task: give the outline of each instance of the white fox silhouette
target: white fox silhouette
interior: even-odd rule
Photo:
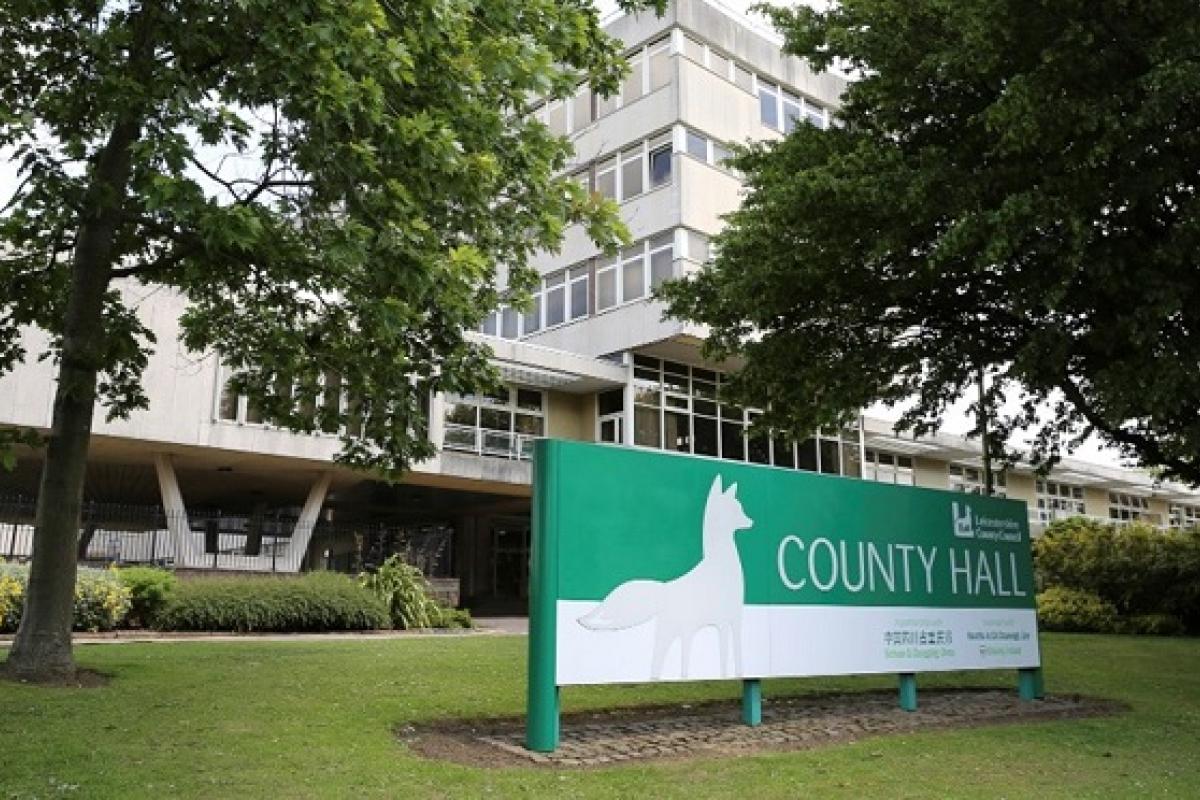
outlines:
[[[629,629],[655,619],[656,624],[651,673],[653,680],[661,676],[665,657],[672,643],[678,639],[681,649],[681,676],[687,679],[692,637],[705,627],[716,627],[720,642],[721,675],[726,676],[726,666],[731,657],[734,677],[741,673],[741,629],[744,598],[744,577],[733,535],[738,531],[751,528],[754,521],[746,516],[736,495],[736,482],[723,491],[719,474],[710,487],[703,519],[703,554],[699,563],[685,574],[671,581],[633,580],[616,587],[599,606],[577,620],[582,626],[595,631]]]

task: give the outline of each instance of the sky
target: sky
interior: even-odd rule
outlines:
[[[1097,439],[1093,438],[1070,455],[1074,457],[1095,463],[1116,465],[1121,463],[1120,457],[1114,450],[1107,448]],[[951,408],[945,418],[943,429],[946,433],[962,433],[973,427],[972,421],[966,412],[971,400],[965,399]],[[16,186],[16,168],[4,152],[0,150],[0,204],[7,200]],[[709,0],[735,14],[750,20],[757,25],[767,25],[760,15],[749,15],[748,8],[758,0]],[[864,412],[869,416],[887,420],[895,420],[901,413],[899,409],[890,409],[880,406],[873,406]],[[615,0],[596,0],[602,15],[616,14],[617,8]],[[1012,444],[1020,445],[1019,441]]]

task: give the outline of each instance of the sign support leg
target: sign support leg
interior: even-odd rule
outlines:
[[[742,719],[745,724],[752,727],[760,726],[762,719],[762,701],[761,682],[757,679],[747,679],[742,682]]]
[[[918,706],[917,695],[917,685],[915,673],[899,673],[899,703],[901,708],[906,711],[916,711]]]
[[[1027,701],[1044,698],[1043,676],[1041,667],[1023,668],[1018,670],[1018,687],[1020,699]]]

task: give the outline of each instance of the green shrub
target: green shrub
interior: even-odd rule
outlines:
[[[73,629],[85,631],[105,631],[114,629],[123,622],[130,608],[130,593],[118,577],[115,570],[80,567],[77,572],[74,597]],[[0,569],[0,632],[14,632],[20,624],[28,578],[28,567],[21,565],[2,565]]]
[[[377,571],[360,576],[361,584],[381,600],[389,609],[393,627],[405,629],[473,627],[468,612],[447,607],[439,603],[433,596],[431,586],[419,569],[406,563],[397,555],[393,555],[382,564]]]
[[[1039,626],[1044,630],[1055,631],[1109,633],[1118,631],[1118,616],[1115,607],[1094,593],[1061,586],[1052,586],[1037,596]]]
[[[293,578],[269,576],[242,578],[207,578],[184,581],[169,595],[155,616],[155,627],[165,630],[190,630],[284,632],[381,629],[390,627],[387,606],[372,593],[362,588],[354,579],[337,573],[314,572]]]
[[[1158,613],[1156,614],[1148,614],[1134,615],[1121,620],[1121,631],[1128,633],[1146,635],[1175,636],[1181,635],[1186,632],[1184,624],[1178,617],[1168,614]]]
[[[1116,526],[1080,518],[1054,522],[1033,546],[1039,584],[1044,587],[1066,587],[1092,593],[1112,604],[1121,616],[1168,615],[1176,617],[1191,631],[1200,631],[1200,531],[1162,531],[1143,524]]]
[[[153,624],[154,617],[168,596],[179,583],[173,572],[153,567],[129,567],[120,569],[118,573],[120,580],[131,592],[131,607],[128,619],[129,623],[148,627]]]

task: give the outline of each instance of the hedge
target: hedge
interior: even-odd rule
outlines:
[[[291,578],[269,576],[236,578],[205,578],[182,582],[166,599],[154,618],[154,626],[163,630],[262,632],[300,632],[384,629],[390,627],[389,610],[382,600],[362,587],[352,577],[330,572],[314,572]]]
[[[1140,523],[1118,526],[1081,518],[1054,522],[1033,545],[1035,563],[1039,584],[1045,590],[1068,589],[1087,594],[1112,607],[1117,617],[1114,629],[1141,633],[1200,632],[1200,530],[1164,531]],[[1046,611],[1039,606],[1040,617],[1046,619]],[[1063,610],[1061,604],[1052,610],[1056,614]],[[1055,596],[1051,600],[1057,604],[1063,597]]]
[[[173,573],[166,570],[152,567],[135,566],[120,569],[117,574],[122,583],[129,589],[131,596],[131,607],[126,622],[131,625],[147,627],[153,624],[154,618],[168,597],[178,584],[178,580]]]
[[[129,610],[131,601],[130,592],[121,582],[115,570],[79,567],[77,572],[73,613],[73,629],[83,631],[105,631],[114,629],[123,623]],[[17,630],[22,615],[28,578],[28,567],[24,565],[0,564],[0,632],[11,633]]]

